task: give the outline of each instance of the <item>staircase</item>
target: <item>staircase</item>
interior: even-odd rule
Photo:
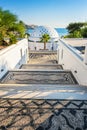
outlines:
[[[9,71],[1,81],[0,90],[0,122],[0,129],[3,130],[8,130],[6,129],[15,130],[44,130],[42,129],[51,130],[82,130],[82,129],[86,130],[87,128],[87,96],[87,88],[84,86],[80,86],[76,80],[74,76],[70,70],[63,70],[63,67],[57,63],[57,52],[49,52],[43,51],[37,52],[31,51],[29,54],[30,59],[28,64],[24,64],[19,68],[21,69]]]
[[[35,84],[33,85],[37,84],[52,85],[73,85],[78,84],[76,80],[71,72],[72,71],[67,70],[63,70],[63,69],[62,65],[58,65],[57,60],[57,53],[56,51],[52,52],[48,51],[49,52],[45,51],[34,51],[36,52],[32,51],[34,52],[30,52],[29,57],[30,55],[30,60],[28,64],[25,64],[21,66],[19,70],[15,70],[9,71],[6,75],[2,80],[1,83],[8,84]],[[42,64],[43,63],[45,64]]]

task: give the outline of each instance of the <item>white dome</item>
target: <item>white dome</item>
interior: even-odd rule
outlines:
[[[33,34],[32,32],[29,39],[33,41],[40,41],[40,37],[41,38],[43,34],[48,34],[50,36],[51,40],[52,42],[52,40],[57,41],[59,38],[59,36],[57,32],[54,28],[45,26],[39,26],[35,28],[33,32]]]

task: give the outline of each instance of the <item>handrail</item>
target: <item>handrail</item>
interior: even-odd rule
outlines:
[[[60,43],[61,41],[63,45],[67,48],[75,55],[82,61],[83,61],[83,57],[80,57],[82,56],[75,51],[75,50],[76,49],[71,46],[67,44],[65,44],[65,42],[63,40],[59,39]]]
[[[22,42],[26,39],[22,39],[22,40],[17,42],[16,44],[9,46],[6,48],[0,51],[0,56],[6,53],[7,52],[8,52],[14,48],[18,47],[19,44],[19,47],[21,43],[22,45]]]

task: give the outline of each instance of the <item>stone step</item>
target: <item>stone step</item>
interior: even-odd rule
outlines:
[[[40,51],[36,50],[31,50],[30,49],[29,54],[33,53],[31,54],[39,54],[37,55],[42,54],[49,54],[49,55],[53,54],[57,54],[57,53],[56,49],[55,51],[51,50],[53,51],[45,50],[38,50]]]
[[[45,70],[41,71],[31,71],[23,69],[19,70],[9,71],[4,77],[1,81],[1,83],[6,84],[64,84],[62,85],[69,84],[77,84],[77,82],[72,73],[70,72],[72,71],[56,70],[52,70],[48,71],[48,70],[43,71]]]
[[[44,70],[42,69],[47,70],[52,70],[59,69],[63,69],[62,65],[54,64],[24,64],[19,68],[21,69],[25,69],[34,70],[41,69]]]
[[[87,100],[87,88],[86,86],[74,85],[54,85],[44,84],[46,85],[42,84],[44,85],[39,84],[35,85],[37,84],[0,84],[0,98],[12,98],[27,99],[61,99],[76,100]]]

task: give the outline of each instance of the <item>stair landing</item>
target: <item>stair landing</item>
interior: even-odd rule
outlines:
[[[63,69],[62,65],[54,64],[24,64],[19,68],[21,69],[34,70],[54,70],[61,69],[62,70]]]

